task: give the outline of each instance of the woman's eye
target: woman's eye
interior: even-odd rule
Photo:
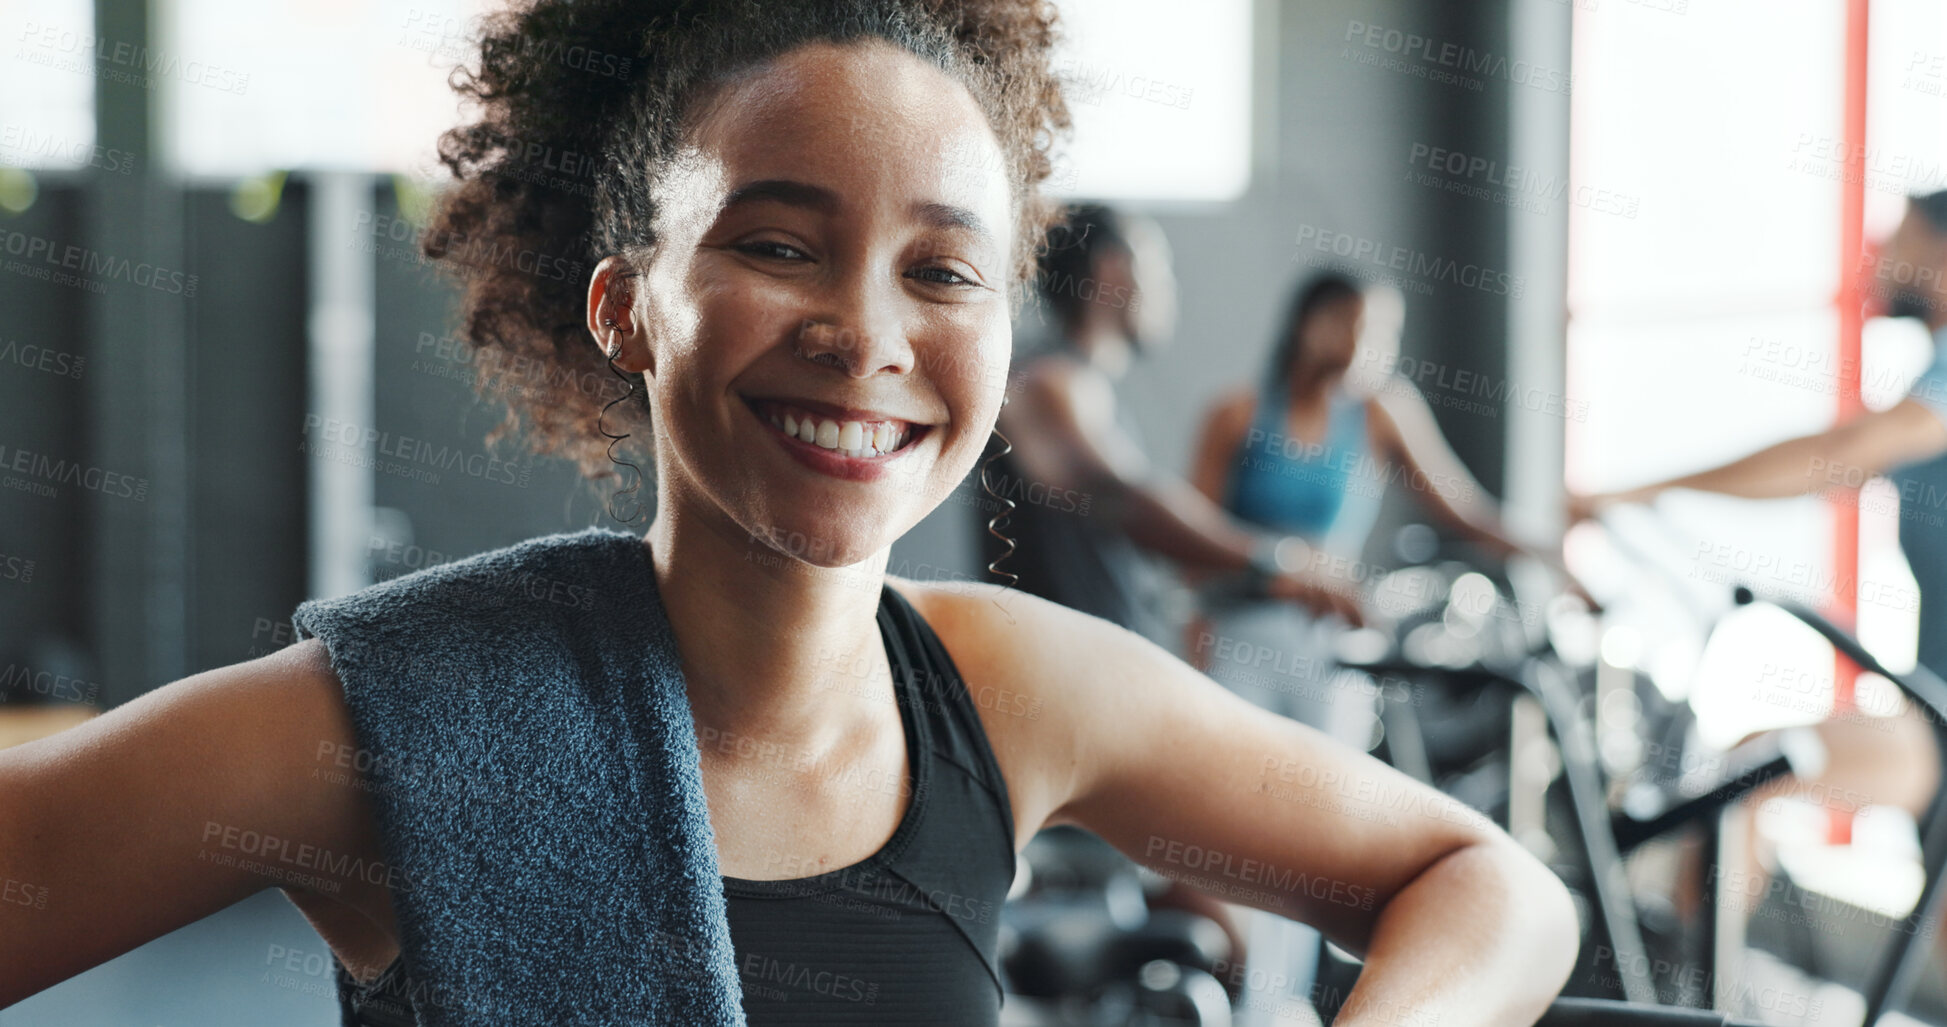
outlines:
[[[913,275],[937,284],[950,285],[975,285],[973,281],[949,269],[942,267],[929,267],[916,270]]]
[[[759,256],[788,260],[804,259],[807,255],[793,245],[774,241],[756,241],[740,245],[739,250]]]

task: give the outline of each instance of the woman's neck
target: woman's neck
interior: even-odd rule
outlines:
[[[1071,327],[1067,334],[1071,345],[1082,360],[1112,378],[1119,378],[1128,370],[1134,356],[1134,344],[1125,332],[1105,320],[1098,318]]]
[[[1288,395],[1293,406],[1309,408],[1328,399],[1344,378],[1344,369],[1327,369],[1302,366],[1293,370],[1287,381]]]
[[[786,746],[788,752],[817,755],[839,747],[875,714],[891,708],[890,674],[876,619],[888,551],[849,567],[819,568],[784,554],[713,509],[665,491],[647,537],[663,604],[678,646],[693,712],[699,727],[735,745],[743,738]]]

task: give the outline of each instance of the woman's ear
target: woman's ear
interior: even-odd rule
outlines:
[[[634,282],[637,272],[623,257],[611,255],[602,259],[593,271],[589,288],[587,310],[587,327],[605,358],[612,358],[617,368],[629,373],[654,373],[653,358],[635,303]]]

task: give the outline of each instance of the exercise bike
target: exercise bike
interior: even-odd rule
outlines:
[[[1056,1024],[1209,1025],[1233,1023],[1234,999],[1217,978],[1227,964],[1222,931],[1213,922],[1177,911],[1152,909],[1153,885],[1139,868],[1087,833],[1064,828],[1038,836],[1023,854],[1023,873],[1003,913],[1003,968],[1010,994],[1002,1022],[1009,1027],[1051,1027]],[[1484,797],[1506,817],[1508,798],[1494,802],[1493,749],[1506,747],[1508,713],[1490,695],[1508,679],[1493,667],[1514,657],[1530,658],[1545,650],[1525,632],[1498,631],[1502,637],[1485,646],[1491,662],[1447,660],[1440,673],[1474,683],[1473,695],[1441,696],[1435,731],[1416,712],[1425,695],[1402,687],[1379,689],[1382,732],[1374,751],[1396,763],[1412,763],[1423,780],[1441,777],[1452,790]],[[1656,1005],[1652,993],[1649,1001],[1627,1002],[1591,996],[1559,999],[1540,1023],[1549,1027],[1649,1027],[1685,1025],[1739,1027],[1750,1024],[1721,1013]],[[1322,1001],[1279,1022],[1327,1022],[1356,979],[1356,962],[1326,955],[1311,994]],[[1419,571],[1458,580],[1474,572],[1452,565]],[[1415,624],[1411,615],[1401,621],[1400,638],[1411,638]],[[1497,778],[1506,793],[1511,774],[1505,768]],[[1475,749],[1490,750],[1484,760],[1471,758]],[[1480,581],[1468,578],[1468,586],[1478,597]]]
[[[1637,773],[1624,777],[1606,774],[1590,709],[1603,699],[1588,670],[1563,657],[1547,637],[1534,637],[1524,653],[1482,651],[1480,659],[1431,661],[1403,646],[1362,664],[1369,672],[1439,693],[1505,698],[1510,728],[1505,747],[1484,746],[1473,765],[1440,754],[1436,745],[1414,738],[1420,704],[1403,704],[1392,691],[1380,693],[1389,710],[1387,738],[1408,740],[1393,762],[1455,793],[1490,780],[1469,802],[1494,814],[1511,832],[1543,850],[1587,907],[1584,959],[1567,991],[1655,1003],[1710,1002],[1715,996],[1653,978],[1655,969],[1675,967],[1709,991],[1727,947],[1714,915],[1722,906],[1722,875],[1712,874],[1700,941],[1655,930],[1656,912],[1633,895],[1625,861],[1651,843],[1679,832],[1701,835],[1706,861],[1715,865],[1723,839],[1722,814],[1759,787],[1792,773],[1814,776],[1817,752],[1792,751],[1790,733],[1758,739],[1708,761],[1716,775]],[[1921,864],[1925,888],[1910,912],[1893,924],[1892,938],[1861,990],[1866,1024],[1904,1006],[1928,946],[1943,865],[1947,863],[1947,798],[1937,793],[1922,825]],[[1907,674],[1891,674],[1845,631],[1801,605],[1778,603],[1862,667],[1887,679],[1923,712],[1936,737],[1936,752],[1947,752],[1941,731],[1947,688],[1923,669]],[[1680,703],[1658,709],[1651,689],[1640,718],[1651,744],[1672,752],[1694,718]],[[1747,587],[1734,592],[1738,606],[1760,601]],[[1532,832],[1544,823],[1549,829],[1538,847]],[[1398,637],[1410,639],[1415,628],[1409,617]],[[1497,801],[1493,781],[1507,785]]]

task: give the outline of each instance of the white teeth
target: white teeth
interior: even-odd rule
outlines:
[[[902,447],[910,437],[910,427],[887,422],[838,421],[807,416],[802,419],[789,410],[775,410],[769,417],[770,422],[786,435],[855,458],[883,456]]]

